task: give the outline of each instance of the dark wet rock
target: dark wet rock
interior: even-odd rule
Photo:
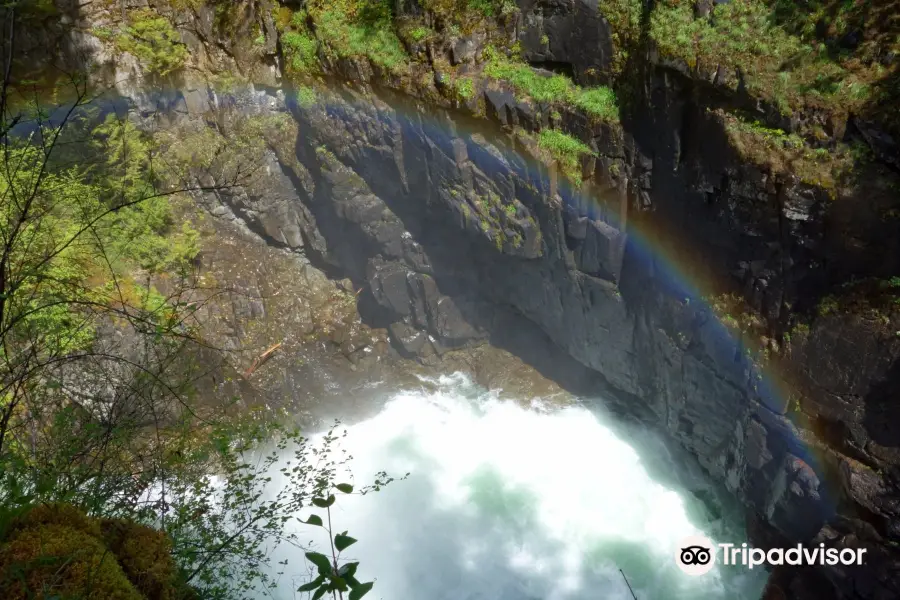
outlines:
[[[852,119],[852,123],[875,154],[882,160],[897,167],[900,167],[900,145],[895,138],[868,121],[856,117]]]
[[[486,111],[488,118],[495,120],[498,123],[505,126],[512,126],[516,124],[518,116],[514,113],[517,102],[511,91],[489,87],[484,93],[486,102]]]
[[[391,340],[402,352],[405,356],[412,357],[416,356],[424,347],[428,342],[427,334],[404,323],[397,322],[390,325],[389,329]]]
[[[519,4],[523,14],[523,23],[519,39],[523,49],[523,57],[530,62],[565,65],[587,84],[604,80],[610,64],[613,50],[609,25],[607,21],[599,11],[597,0],[573,0],[569,2],[557,2],[553,0],[520,0]]]

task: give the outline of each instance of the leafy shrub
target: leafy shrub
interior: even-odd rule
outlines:
[[[420,42],[424,40],[430,36],[433,32],[428,28],[424,26],[418,26],[413,28],[409,31],[409,35],[412,40],[416,42]]]
[[[467,32],[480,24],[486,19],[494,19],[507,16],[516,12],[518,8],[515,0],[421,0],[422,7],[442,21]]]
[[[642,13],[642,0],[599,0],[599,10],[607,19],[610,25],[614,50],[612,60],[613,72],[617,74],[622,72],[632,49],[638,44],[641,30],[640,22]]]
[[[342,11],[339,4],[334,8],[311,12],[316,23],[316,33],[340,58],[366,57],[374,64],[393,72],[400,72],[406,69],[409,58],[399,39],[393,30],[390,15],[382,10],[375,10],[370,6],[356,7],[355,11]],[[355,18],[354,14],[363,13]]]
[[[119,49],[134,55],[147,68],[149,72],[164,76],[181,68],[188,56],[188,51],[169,21],[151,9],[141,9],[132,13],[129,17],[130,24],[116,40],[116,44]]]

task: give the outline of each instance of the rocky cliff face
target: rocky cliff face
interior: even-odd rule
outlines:
[[[891,330],[871,315],[841,313],[818,318],[784,352],[783,364],[797,372],[793,389],[778,389],[777,371],[764,371],[749,358],[735,332],[724,329],[712,308],[688,292],[659,255],[654,256],[621,218],[654,206],[654,218],[684,225],[714,267],[730,265],[736,282],[747,286],[762,310],[783,311],[788,285],[800,302],[795,278],[819,276],[810,264],[829,249],[824,235],[804,232],[824,228],[810,198],[816,190],[767,190],[765,176],[727,154],[727,146],[699,145],[683,150],[681,173],[670,149],[682,127],[657,128],[653,146],[643,146],[631,136],[611,141],[609,131],[597,131],[595,140],[624,173],[602,204],[595,202],[596,191],[582,193],[555,186],[553,171],[532,160],[515,138],[446,112],[420,111],[402,98],[344,91],[340,95],[322,93],[319,106],[295,111],[301,130],[295,153],[281,164],[298,189],[297,203],[265,207],[254,217],[267,228],[301,226],[308,251],[348,276],[363,290],[363,313],[375,324],[388,327],[392,344],[405,355],[428,361],[449,349],[486,339],[544,367],[577,391],[605,396],[621,410],[667,431],[784,539],[869,546],[872,571],[831,574],[842,591],[871,585],[857,597],[892,597],[897,582],[885,580],[888,542],[896,537],[897,508],[890,410],[893,363],[900,348]],[[720,181],[712,202],[702,183]],[[671,82],[659,92],[678,96],[678,83]],[[290,210],[308,210],[312,218],[290,217]],[[803,392],[800,407],[787,403]]]
[[[900,595],[900,402],[900,326],[892,277],[900,271],[896,216],[900,207],[890,136],[852,119],[831,131],[870,142],[877,159],[861,167],[852,184],[833,189],[792,176],[792,164],[779,170],[747,160],[720,109],[770,111],[715,73],[706,76],[656,57],[652,48],[626,65],[636,93],[621,124],[596,124],[579,111],[518,100],[506,86],[481,82],[474,61],[486,39],[473,34],[445,47],[449,62],[462,64],[477,80],[473,99],[451,102],[438,93],[445,63],[432,59],[425,79],[399,80],[364,59],[331,60],[325,69],[338,83],[299,104],[274,91],[266,111],[289,111],[299,128],[295,139],[270,144],[270,186],[210,199],[273,245],[305,253],[316,264],[352,281],[366,324],[388,330],[391,345],[404,356],[435,363],[451,349],[487,342],[510,349],[576,392],[607,398],[620,412],[664,430],[747,505],[757,543],[778,545],[798,541],[869,549],[865,568],[777,573],[771,593],[801,598],[893,598]],[[514,27],[501,33],[519,40],[527,60],[598,82],[614,59],[609,23],[594,1],[522,2]],[[536,151],[528,135],[553,121],[588,144],[596,155],[581,164],[586,184],[572,188]],[[214,64],[240,63],[235,44],[214,43],[209,10],[196,10],[185,41]],[[162,104],[191,117],[222,110],[222,97],[204,85],[189,84],[184,91],[164,94]],[[273,86],[277,83],[278,48],[267,41],[253,67]],[[123,89],[149,109],[159,98]],[[702,282],[702,298],[690,283]]]

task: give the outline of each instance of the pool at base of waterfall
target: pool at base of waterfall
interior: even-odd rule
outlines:
[[[517,402],[502,400],[458,374],[433,379],[420,389],[396,392],[375,417],[348,426],[339,446],[352,456],[351,467],[357,486],[368,482],[380,471],[407,476],[372,494],[340,496],[331,510],[334,532],[346,531],[359,541],[341,553],[342,560],[359,561],[357,580],[376,582],[366,598],[392,600],[637,600],[758,599],[766,581],[764,570],[719,565],[702,577],[682,573],[675,560],[679,542],[692,534],[739,545],[747,539],[743,529],[727,518],[692,509],[692,500],[685,491],[659,481],[660,465],[653,462],[656,448],[624,434],[607,419],[580,405],[559,406],[539,399]],[[276,591],[259,597],[306,598],[297,588],[311,579],[302,549],[282,545],[274,554],[273,562],[288,560]],[[297,535],[328,554],[329,541],[325,530],[296,523]],[[325,516],[320,508],[297,515],[305,520],[311,511]]]

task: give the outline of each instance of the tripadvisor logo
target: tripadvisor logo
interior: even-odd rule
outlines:
[[[752,569],[759,566],[798,565],[862,565],[867,550],[863,548],[851,549],[826,548],[821,542],[817,547],[805,547],[801,544],[788,548],[773,548],[766,551],[762,549],[749,547],[745,542],[739,546],[729,543],[714,544],[708,539],[702,536],[689,536],[678,543],[675,549],[676,564],[685,573],[694,576],[702,575],[711,571],[716,563],[731,566],[739,565]]]

